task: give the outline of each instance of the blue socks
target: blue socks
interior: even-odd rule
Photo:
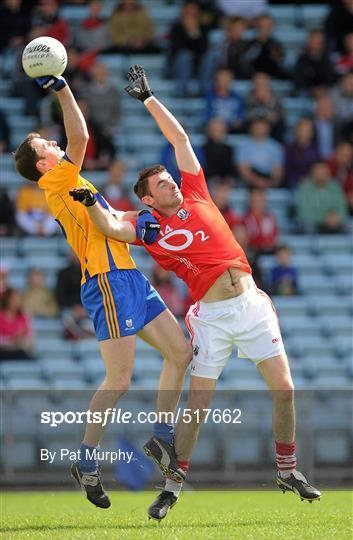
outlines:
[[[82,473],[89,474],[93,474],[97,472],[98,467],[98,463],[97,454],[99,447],[89,446],[83,443],[82,443],[80,447],[80,451],[79,466]]]
[[[154,425],[154,434],[155,436],[171,445],[173,444],[174,432],[174,425],[171,423],[160,422],[156,422]]]

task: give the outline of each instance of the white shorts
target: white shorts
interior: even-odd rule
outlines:
[[[187,327],[191,337],[193,349],[193,358],[191,364],[191,374],[201,377],[218,379],[231,354],[234,344],[238,349],[238,356],[242,358],[248,358],[256,364],[264,360],[285,353],[276,311],[268,295],[256,287],[252,287],[239,296],[228,300],[210,303],[198,302],[190,307],[185,319]]]

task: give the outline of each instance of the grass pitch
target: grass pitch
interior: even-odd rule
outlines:
[[[231,492],[187,492],[182,495],[180,501],[160,524],[147,518],[146,509],[153,500],[157,492],[132,493],[110,492],[112,507],[107,510],[97,509],[87,501],[80,492],[47,492],[3,493],[1,503],[1,524],[2,536],[7,539],[27,538],[70,539],[139,539],[167,540],[244,539],[279,539],[322,540],[329,539],[352,540],[352,491],[326,491],[320,502],[301,502],[299,498],[290,493],[283,494],[278,491],[235,491]]]

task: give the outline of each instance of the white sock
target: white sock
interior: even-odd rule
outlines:
[[[295,469],[291,470],[288,470],[280,471],[280,474],[281,478],[285,479],[290,477],[293,472],[294,474],[295,470]]]
[[[178,497],[181,491],[183,484],[184,483],[177,482],[173,480],[169,479],[166,479],[164,490],[167,491],[171,492],[177,497]]]

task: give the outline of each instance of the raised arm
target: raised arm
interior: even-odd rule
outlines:
[[[134,243],[137,238],[148,245],[155,242],[161,226],[151,213],[146,210],[138,212],[119,212],[116,216],[98,204],[93,192],[88,188],[75,188],[69,192],[70,196],[75,200],[83,204],[86,208],[92,221],[95,225],[105,236],[110,237],[123,242]],[[135,224],[127,220],[129,219],[135,221]]]
[[[147,78],[142,66],[136,66],[130,69],[128,76],[130,83],[125,89],[131,96],[142,101],[166,138],[173,146],[175,150],[176,158],[179,169],[185,172],[197,175],[200,170],[200,165],[190,143],[188,136],[182,126],[167,108],[153,96],[149,86]]]
[[[37,83],[44,89],[52,89],[56,91],[59,103],[62,109],[67,143],[66,153],[69,159],[80,168],[83,162],[89,137],[86,122],[82,113],[69,87],[63,77],[48,76],[36,79]]]

